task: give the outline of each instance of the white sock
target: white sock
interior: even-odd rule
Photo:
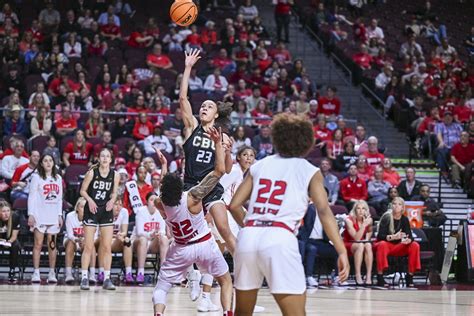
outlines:
[[[39,275],[40,273],[39,269],[34,269],[34,273],[35,275]]]
[[[67,277],[68,276],[72,275],[72,267],[67,267],[65,268],[66,272]]]
[[[89,270],[91,276],[95,276],[96,272],[96,271],[95,267],[91,267]]]
[[[127,267],[125,268],[126,270],[126,274],[132,273],[132,267]]]
[[[99,267],[99,273],[104,273],[104,268],[103,267]]]
[[[138,274],[140,274],[144,275],[144,268],[138,268]]]
[[[50,268],[49,273],[51,274],[55,274],[55,269],[54,268]]]
[[[105,271],[104,269],[104,280],[110,279],[110,269],[109,271]]]
[[[81,272],[82,275],[82,279],[88,279],[88,271],[86,270],[82,270],[82,274]]]
[[[211,298],[211,294],[207,292],[202,292],[202,298],[205,299],[209,299]]]

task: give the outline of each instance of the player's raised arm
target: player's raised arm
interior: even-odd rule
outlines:
[[[215,166],[214,170],[210,173],[197,185],[190,189],[189,194],[195,203],[200,203],[203,198],[210,193],[217,184],[225,172],[225,154],[224,149],[222,143],[222,135],[221,131],[216,129],[217,128],[212,128],[209,133],[210,138],[214,141],[216,148],[215,152],[216,154],[215,162]]]
[[[243,206],[250,198],[253,187],[253,178],[249,172],[243,181],[238,188],[231,201],[229,207],[231,213],[236,222],[242,227],[244,226],[244,220],[246,212]]]
[[[200,52],[198,49],[192,49],[188,52],[185,52],[185,67],[180,87],[179,99],[181,111],[182,111],[185,128],[185,140],[189,137],[198,124],[197,120],[193,114],[191,105],[188,99],[188,89],[189,81],[191,70],[194,65],[201,57],[199,56]]]

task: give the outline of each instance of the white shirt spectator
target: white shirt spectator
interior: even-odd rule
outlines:
[[[197,76],[193,77],[190,77],[188,83],[189,81],[189,88],[191,91],[202,90],[203,88],[203,83],[202,79]]]
[[[26,158],[22,156],[18,158],[13,155],[8,155],[3,158],[1,162],[1,167],[0,172],[2,177],[6,179],[11,180],[15,171],[17,167],[21,165],[28,164],[29,160]]]
[[[65,43],[64,44],[64,51],[65,55],[69,58],[74,57],[80,58],[81,56],[82,51],[82,47],[80,43],[79,42],[75,42],[74,46],[70,46],[72,45],[68,42],[67,42]]]
[[[41,93],[40,93],[43,97],[45,104],[49,106],[50,102],[50,99],[47,93],[43,92]],[[31,104],[33,101],[35,97],[38,93],[39,92],[33,92],[30,96],[28,103],[29,104]]]
[[[386,86],[390,83],[391,79],[391,76],[387,76],[387,75],[383,70],[375,79],[375,84],[378,89],[385,90]]]
[[[227,91],[228,83],[225,77],[221,75],[218,77],[218,81],[214,74],[210,74],[206,79],[204,86],[204,90],[213,92],[216,91],[226,92]]]
[[[367,36],[369,39],[374,38],[375,38],[379,41],[383,40],[384,38],[384,33],[382,29],[378,26],[377,26],[374,28],[371,27],[367,28]]]
[[[449,45],[447,45],[447,47],[440,46],[436,48],[436,54],[440,55],[440,56],[444,63],[448,63],[452,60],[453,56],[456,52],[456,50],[453,46]]]
[[[255,19],[259,14],[257,7],[255,5],[245,6],[241,5],[238,10],[238,14],[239,14],[243,15],[244,19],[244,21],[251,21]]]
[[[147,155],[151,155],[155,153],[156,152],[154,148],[157,148],[162,151],[165,151],[170,154],[172,153],[173,149],[168,138],[166,136],[162,135],[161,136],[149,135],[144,140],[144,148]]]

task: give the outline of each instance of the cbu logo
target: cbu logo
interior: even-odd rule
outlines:
[[[93,189],[104,190],[110,190],[111,188],[112,183],[110,182],[99,181],[95,181],[93,184]]]
[[[160,229],[160,223],[158,222],[149,222],[144,224],[144,231],[148,232],[152,231],[156,231]]]
[[[215,145],[213,141],[207,138],[199,137],[201,136],[195,136],[193,140],[193,146],[202,148],[206,149],[211,148],[214,150],[215,150]]]

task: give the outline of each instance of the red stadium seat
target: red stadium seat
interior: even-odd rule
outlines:
[[[334,215],[343,214],[347,214],[348,212],[347,208],[345,206],[341,205],[331,205],[330,207],[332,212]]]
[[[123,137],[115,140],[115,145],[117,145],[120,157],[124,157],[124,154],[126,150],[126,145],[130,142],[135,142],[135,139],[127,137]]]
[[[33,150],[37,150],[41,155],[43,152],[43,151],[47,146],[47,142],[49,138],[49,136],[38,136],[30,140],[30,151]]]
[[[78,186],[81,182],[81,181],[80,177],[84,175],[88,171],[89,167],[86,165],[71,165],[65,169],[65,172],[64,179],[67,185],[69,185]]]

